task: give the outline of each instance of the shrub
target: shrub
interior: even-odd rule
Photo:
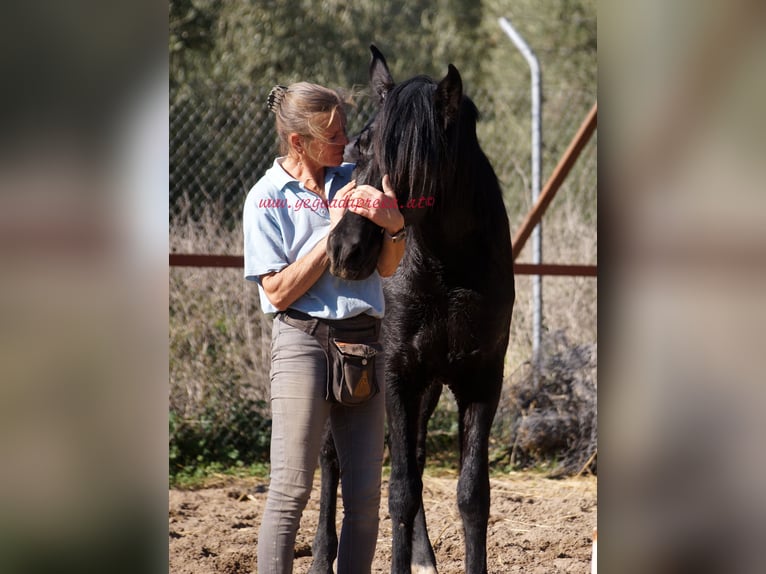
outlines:
[[[215,464],[224,468],[268,460],[271,421],[267,403],[269,374],[270,322],[259,309],[256,285],[243,280],[241,269],[210,269],[172,268],[170,275],[170,381],[169,412],[170,476]],[[195,253],[236,253],[241,251],[241,223],[232,230],[221,224],[222,205],[209,205],[203,217],[196,221],[189,219],[171,222],[171,250]]]
[[[509,387],[506,411],[501,417],[512,421],[508,441],[494,462],[507,458],[513,468],[526,468],[534,466],[553,467],[552,476],[558,477],[586,471],[596,473],[597,421],[596,344],[572,344],[563,331],[556,331],[545,338],[537,360],[528,362],[520,381]]]
[[[170,472],[171,478],[180,472],[217,463],[223,467],[245,465],[268,460],[271,420],[264,415],[265,402],[242,396],[242,387],[232,383],[209,388],[205,396],[194,405],[194,412],[180,413],[171,409],[169,420],[170,450]]]

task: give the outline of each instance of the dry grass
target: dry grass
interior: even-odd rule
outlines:
[[[259,420],[268,416],[268,380],[271,325],[260,311],[256,284],[243,280],[242,269],[172,268],[170,275],[170,409],[175,421],[182,429],[203,431],[228,426],[228,433],[216,438],[220,442],[233,441],[243,432],[256,432],[252,428],[230,429],[246,420],[249,411],[255,410]],[[589,417],[595,426],[595,365],[597,300],[597,286],[595,278],[545,277],[543,281],[544,309],[544,331],[549,342],[555,333],[558,343],[556,368],[547,372],[558,379],[553,386],[587,379],[593,390],[592,413],[576,413],[585,403],[569,404],[567,416],[557,423],[548,416],[547,423],[569,425],[560,432],[570,432],[573,415]],[[499,430],[494,447],[502,451],[517,443],[520,417],[535,416],[527,404],[522,413],[517,406],[520,393],[529,392],[532,320],[531,276],[516,276],[517,297],[511,329],[511,341],[506,359],[506,381],[496,426]],[[592,202],[565,193],[557,197],[544,221],[544,261],[567,263],[596,263],[597,247],[595,220],[595,196]],[[171,225],[171,251],[185,253],[242,254],[242,223],[223,224],[223,205],[210,203],[197,223],[178,217]],[[571,364],[571,376],[561,376],[567,366],[560,363],[567,351],[561,348],[562,336],[567,348],[592,348],[593,364]],[[223,459],[245,458],[240,448],[223,446]],[[455,407],[450,397],[444,397],[439,408],[446,411],[441,420],[448,420]],[[529,261],[529,246],[520,255],[520,261]],[[222,422],[216,426],[210,419],[218,417]],[[560,453],[558,460],[567,460],[567,453]],[[513,228],[521,215],[517,214],[512,219]],[[584,214],[583,204],[591,206]]]
[[[177,458],[171,462],[171,474],[180,465],[214,462],[229,464],[238,461],[249,462],[265,456],[266,437],[262,436],[268,429],[268,398],[271,324],[260,311],[256,286],[244,280],[241,269],[173,268],[170,273],[170,373],[171,455]],[[218,214],[223,212],[219,205],[206,209],[200,221],[177,221],[171,224],[171,251],[187,253],[241,253],[242,237],[241,223],[227,230]]]

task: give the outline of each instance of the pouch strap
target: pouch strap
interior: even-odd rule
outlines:
[[[294,309],[290,308],[277,314],[278,318],[285,323],[319,339],[322,343],[326,345],[330,337],[347,338],[358,341],[367,340],[378,340],[380,333],[381,320],[377,318],[364,314],[345,319],[337,320],[320,319]]]

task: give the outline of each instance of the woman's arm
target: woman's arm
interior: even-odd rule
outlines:
[[[370,202],[351,202],[349,209],[371,220],[385,230],[383,244],[377,267],[379,273],[383,278],[394,274],[404,253],[406,238],[395,242],[390,238],[404,227],[404,218],[396,207],[396,197],[386,174],[383,179],[383,193],[373,187],[365,185],[357,187],[355,180],[340,189],[336,195],[336,199],[344,199],[348,194],[357,199],[370,198]],[[327,255],[327,237],[325,237],[307,254],[279,271],[261,275],[261,284],[267,297],[276,308],[283,311],[304,294],[321,276],[330,264]],[[331,230],[343,214],[343,208],[330,207]],[[378,202],[379,207],[372,206],[375,199],[381,200],[383,195],[387,196],[388,202]]]
[[[260,276],[261,284],[265,293],[269,300],[278,310],[283,311],[303,295],[322,275],[329,265],[329,259],[327,255],[327,235],[305,255],[277,272],[273,272]],[[334,227],[343,215],[344,209],[330,206],[329,210],[331,223],[330,230]],[[356,183],[354,179],[337,192],[336,197],[342,199],[355,187]]]
[[[261,276],[261,284],[265,293],[269,300],[278,310],[283,311],[304,294],[323,274],[329,263],[326,251],[327,238],[325,237],[308,253],[279,271],[266,274]]]

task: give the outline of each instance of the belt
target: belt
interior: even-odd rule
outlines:
[[[356,342],[377,341],[380,333],[381,320],[366,314],[358,315],[350,318],[333,320],[313,317],[303,312],[288,307],[287,310],[277,313],[277,318],[283,322],[304,332],[316,338],[326,346],[330,338],[341,338],[349,342]]]

